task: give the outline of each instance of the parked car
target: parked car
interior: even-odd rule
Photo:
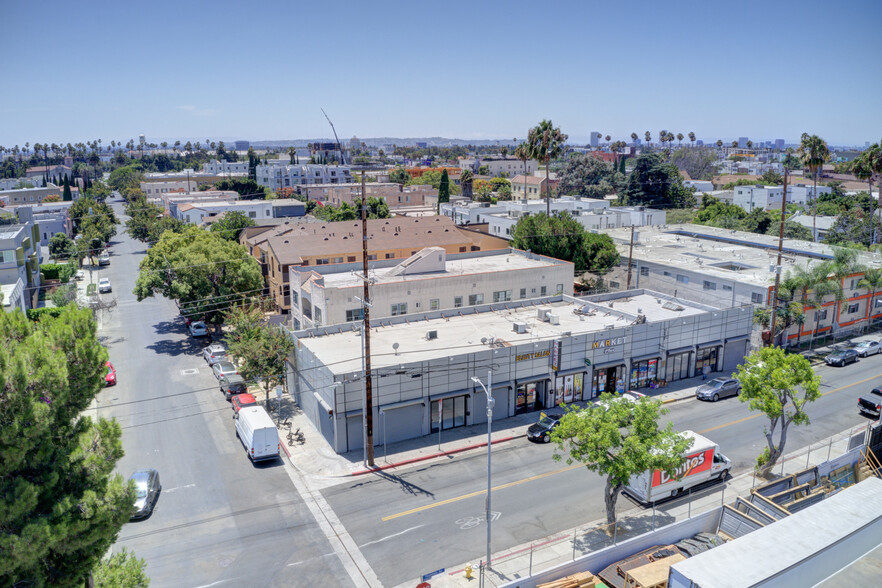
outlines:
[[[262,407],[254,406],[241,409],[236,424],[236,435],[241,441],[251,462],[276,459],[280,456],[280,443],[278,430],[270,417]]]
[[[227,360],[222,360],[212,365],[212,369],[215,376],[218,380],[223,377],[234,374],[238,374],[238,370],[234,364]]]
[[[114,386],[117,382],[117,378],[115,369],[109,360],[105,365],[106,369],[106,373],[105,378],[106,386]]]
[[[158,471],[154,469],[147,469],[137,471],[129,478],[134,481],[136,490],[135,511],[131,518],[133,520],[147,517],[152,513],[161,490],[161,486]]]
[[[825,363],[828,365],[840,367],[844,366],[850,363],[855,363],[858,359],[858,352],[854,349],[843,349],[830,354],[825,357]]]
[[[226,349],[220,344],[214,343],[204,348],[202,353],[203,357],[210,366],[219,361],[228,359]]]
[[[112,292],[112,287],[109,278],[101,278],[98,283],[98,291],[101,293],[107,293]]]
[[[870,341],[862,341],[857,344],[854,349],[860,357],[867,357],[879,353],[882,349],[882,345],[880,345],[879,341],[872,340]]]
[[[239,374],[232,374],[220,378],[219,381],[220,390],[224,393],[226,400],[230,401],[233,396],[247,393],[247,385],[244,379]]]
[[[82,270],[77,270],[74,276],[74,279],[78,281],[82,280],[85,278],[85,274],[84,270],[80,269]]]
[[[99,266],[110,265],[110,258],[109,254],[102,254],[98,259],[98,264]]]
[[[716,402],[722,398],[739,395],[741,388],[740,384],[736,379],[722,377],[718,377],[705,384],[699,386],[696,390],[696,398],[703,400],[709,400]]]
[[[244,393],[233,396],[231,399],[231,406],[234,413],[234,418],[236,417],[241,409],[251,406],[257,406],[257,402],[253,395],[247,393]]]
[[[542,414],[539,421],[528,427],[526,436],[528,440],[535,441],[540,441],[547,444],[550,440],[550,433],[559,425],[560,415],[550,415]]]
[[[205,337],[210,336],[206,324],[202,321],[194,321],[189,324],[188,327],[189,334],[193,337]]]
[[[859,398],[858,403],[859,411],[864,412],[879,417],[882,415],[882,389],[878,388],[873,388],[870,393]]]

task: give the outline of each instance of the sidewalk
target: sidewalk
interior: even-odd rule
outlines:
[[[336,455],[289,395],[281,399],[281,419],[291,418],[291,431],[299,429],[305,435],[303,443],[294,442],[291,446],[286,440],[287,428],[279,429],[280,437],[283,448],[290,456],[290,463],[303,474],[309,477],[312,487],[319,489],[339,483],[342,478],[370,473],[363,463],[363,453],[361,449],[344,454]],[[483,423],[440,432],[440,444],[438,433],[390,444],[384,447],[381,438],[377,438],[379,444],[374,447],[375,470],[393,469],[474,449],[485,448],[487,443],[487,423]],[[527,428],[538,420],[540,410],[493,422],[491,439],[494,445],[524,436]],[[701,376],[674,382],[664,388],[640,391],[666,403],[695,398],[695,388],[703,383]],[[276,399],[271,399],[274,421]],[[552,412],[561,410],[556,408],[546,410]]]

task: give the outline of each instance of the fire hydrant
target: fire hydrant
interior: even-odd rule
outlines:
[[[471,565],[472,564],[466,564],[465,569],[464,567],[465,575],[466,579],[472,579],[472,573],[473,569]]]

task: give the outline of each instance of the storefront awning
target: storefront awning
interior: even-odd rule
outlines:
[[[748,335],[740,335],[742,336],[738,336],[730,338],[725,339],[726,344],[733,342],[741,341],[743,340],[747,340],[751,337]]]
[[[699,349],[703,349],[705,348],[718,346],[722,345],[722,341],[720,340],[716,340],[714,341],[698,344],[697,347]]]
[[[587,372],[588,368],[587,366],[580,366],[582,367],[573,368],[566,370],[561,370],[555,373],[556,376],[564,376]]]
[[[675,355],[693,350],[693,346],[687,346],[683,347],[670,350],[666,351],[668,356],[672,355]]]
[[[605,363],[597,364],[592,367],[595,369],[603,369],[612,367],[623,366],[626,364],[621,360],[610,362]]]
[[[631,362],[632,364],[636,362],[643,361],[651,359],[659,359],[661,354],[661,353],[658,352],[650,354],[631,358]]]
[[[464,390],[460,390],[437,394],[438,395],[432,395],[428,398],[430,402],[434,402],[445,399],[459,396],[470,395],[473,391],[470,389],[466,389]],[[475,386],[480,390],[480,386],[476,384]]]

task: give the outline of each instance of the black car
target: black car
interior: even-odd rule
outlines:
[[[138,470],[129,478],[134,481],[136,490],[135,511],[130,518],[133,520],[149,517],[152,512],[161,490],[161,486],[158,471],[153,469]]]
[[[224,393],[227,401],[228,401],[235,395],[242,393],[247,393],[247,385],[244,379],[239,374],[231,374],[226,376],[222,376],[219,381],[220,390]]]
[[[843,349],[830,354],[826,356],[825,361],[827,365],[841,367],[858,361],[858,352],[854,349]]]
[[[527,438],[532,441],[541,441],[547,444],[550,440],[550,434],[553,429],[559,425],[560,415],[543,415],[541,419],[536,423],[530,426],[527,430]]]

